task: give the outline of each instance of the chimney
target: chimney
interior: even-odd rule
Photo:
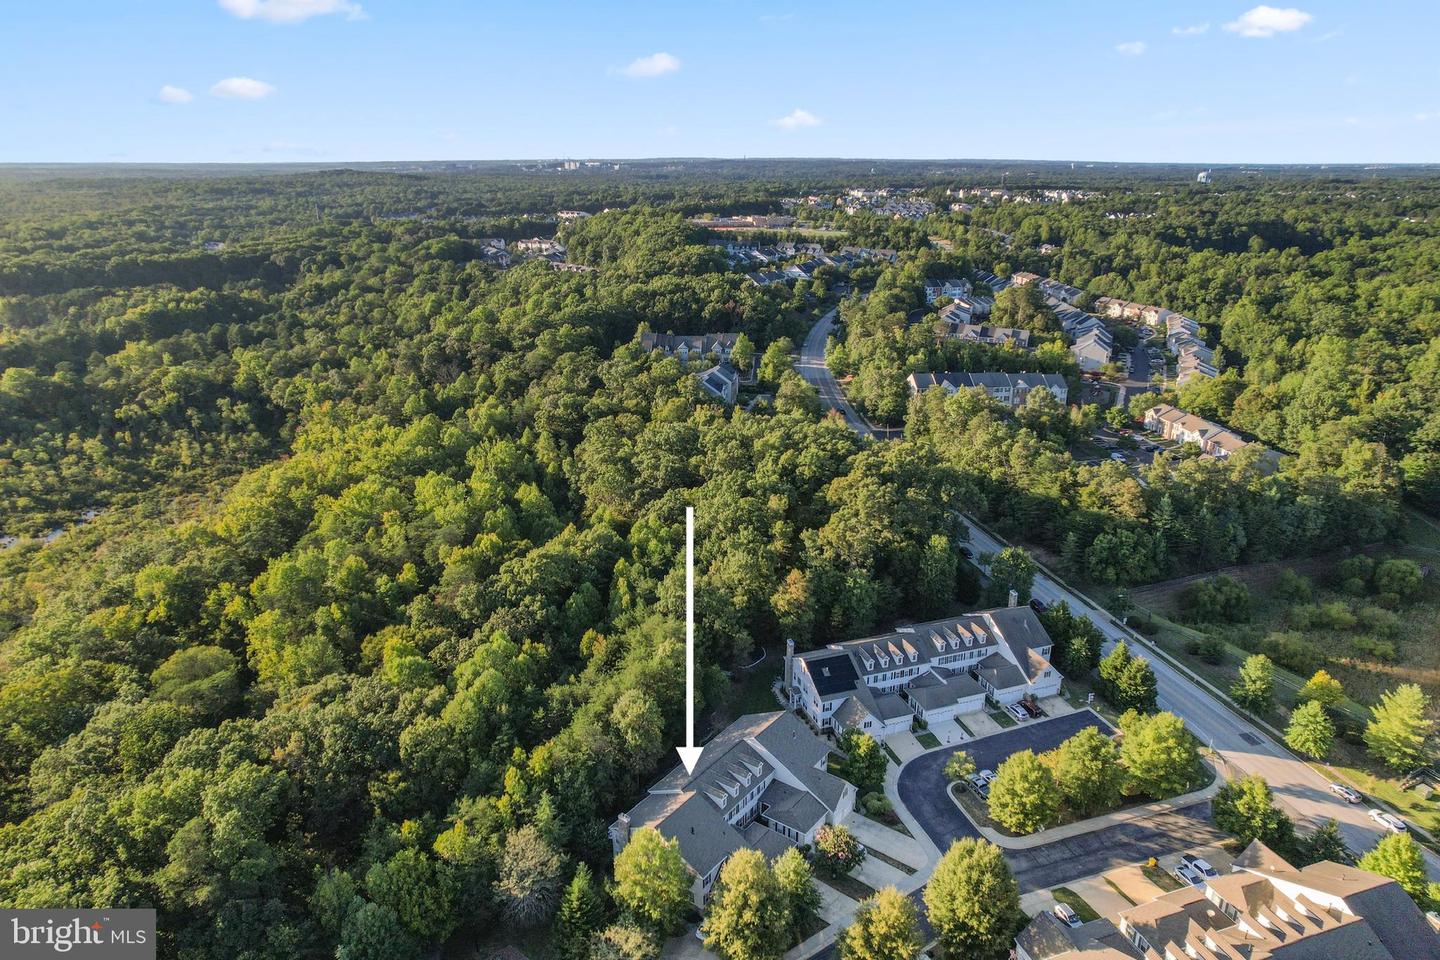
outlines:
[[[1018,606],[1018,594],[1016,590],[1011,589],[1008,594],[1008,606],[1012,608]]]
[[[791,688],[793,677],[793,661],[795,650],[795,644],[793,639],[787,638],[783,673],[784,695],[788,702],[791,698]]]

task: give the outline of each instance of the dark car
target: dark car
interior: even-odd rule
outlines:
[[[1035,702],[1027,700],[1022,700],[1017,703],[1032,719],[1043,717],[1044,713]]]
[[[1036,598],[1032,598],[1027,602],[1031,609],[1038,613],[1043,613],[1047,608],[1046,604]]]
[[[966,559],[974,559],[974,552],[968,547],[962,545],[959,547],[959,551],[962,557]]]

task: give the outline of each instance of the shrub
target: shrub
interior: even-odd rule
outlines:
[[[1313,584],[1308,578],[1288,568],[1282,571],[1273,589],[1274,595],[1280,600],[1291,603],[1309,603],[1313,597]]]
[[[1378,594],[1394,594],[1402,601],[1413,597],[1420,590],[1422,575],[1419,565],[1412,560],[1401,558],[1393,558],[1382,561],[1375,569],[1373,576],[1373,584]]]
[[[1364,589],[1363,584],[1368,583],[1375,569],[1375,563],[1373,559],[1363,554],[1348,558],[1337,565],[1337,579],[1342,585],[1351,580],[1359,580],[1362,584],[1362,594]]]
[[[1261,651],[1275,663],[1297,674],[1304,675],[1312,673],[1323,665],[1325,659],[1309,645],[1303,634],[1295,632],[1275,632],[1268,635],[1261,643]]]
[[[1206,622],[1244,622],[1249,620],[1252,612],[1252,599],[1249,589],[1243,584],[1227,576],[1221,575],[1191,584],[1181,595],[1182,608],[1190,619]]]
[[[1360,626],[1368,632],[1381,637],[1394,638],[1400,635],[1402,628],[1402,623],[1400,618],[1396,613],[1378,606],[1370,605],[1363,605],[1355,611],[1356,618]]]
[[[1368,636],[1361,636],[1352,639],[1352,647],[1358,654],[1386,662],[1393,662],[1397,659],[1398,653],[1394,642],[1383,640]]]
[[[1353,596],[1364,596],[1367,592],[1367,587],[1365,581],[1357,577],[1344,578],[1339,585],[1341,591]]]
[[[1335,630],[1346,630],[1353,629],[1356,624],[1356,618],[1346,603],[1339,601],[1333,601],[1323,605],[1321,609],[1325,626]]]
[[[879,817],[892,812],[893,806],[885,794],[878,792],[866,793],[861,802],[864,810],[868,815]]]

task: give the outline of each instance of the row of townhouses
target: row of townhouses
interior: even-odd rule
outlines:
[[[643,331],[638,338],[641,347],[648,352],[658,352],[677,358],[682,364],[714,357],[717,362],[695,374],[699,386],[711,397],[731,405],[737,403],[740,387],[748,376],[730,362],[739,335],[736,331],[695,335],[660,334]]]
[[[814,843],[816,832],[826,824],[841,824],[854,808],[855,787],[825,770],[831,746],[790,711],[744,715],[707,743],[692,773],[679,764],[656,783],[635,807],[619,816],[609,830],[613,851],[617,856],[638,829],[650,827],[679,844],[679,851],[693,875],[691,894],[697,908],[708,897],[724,863],[741,848],[753,848],[773,859],[790,846]]]
[[[1015,960],[1440,960],[1440,940],[1409,895],[1392,879],[1352,866],[1325,860],[1299,869],[1256,840],[1234,862],[1230,873],[1206,880],[1202,886],[1186,886],[1147,902],[1072,928],[1060,923],[1050,912],[1038,914],[1015,940]]]
[[[987,698],[1005,706],[1031,696],[1039,698],[1058,694],[1064,676],[1049,661],[1053,643],[1035,613],[1027,606],[1011,606],[903,627],[885,635],[833,644],[800,655],[787,648],[784,681],[791,707],[803,713],[815,729],[822,731],[857,729],[881,737],[906,730],[915,719],[930,723],[981,710]]]
[[[1197,415],[1188,413],[1168,404],[1159,404],[1146,412],[1144,422],[1147,429],[1177,443],[1195,443],[1205,455],[1223,459],[1247,446],[1248,442],[1231,430]]]
[[[1005,406],[1014,409],[1023,406],[1033,390],[1040,389],[1048,390],[1063,407],[1068,401],[1068,386],[1063,375],[1046,373],[959,372],[915,373],[906,378],[912,396],[937,386],[952,395],[963,389],[983,388],[990,397]]]

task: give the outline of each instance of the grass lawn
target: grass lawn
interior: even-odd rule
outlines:
[[[987,711],[987,715],[999,725],[1003,728],[1013,727],[1017,725],[1017,721],[1005,711],[999,711],[993,712]]]
[[[1083,898],[1067,887],[1062,887],[1053,888],[1051,894],[1058,902],[1065,904],[1073,910],[1082,922],[1088,922],[1098,919],[1100,915]]]
[[[780,677],[783,666],[783,655],[768,649],[765,660],[750,670],[738,670],[726,703],[729,712],[733,717],[760,712],[770,712],[781,708],[771,689],[774,681]]]
[[[1181,888],[1182,884],[1180,880],[1168,872],[1157,866],[1151,866],[1145,863],[1141,868],[1143,875],[1161,889],[1167,892],[1173,891]]]
[[[816,879],[842,894],[857,902],[862,901],[874,895],[876,891],[859,879],[849,875],[838,877],[834,877],[817,872]]]
[[[921,745],[927,749],[934,749],[940,747],[941,743],[935,735],[928,731],[921,731],[915,734],[917,740]]]

